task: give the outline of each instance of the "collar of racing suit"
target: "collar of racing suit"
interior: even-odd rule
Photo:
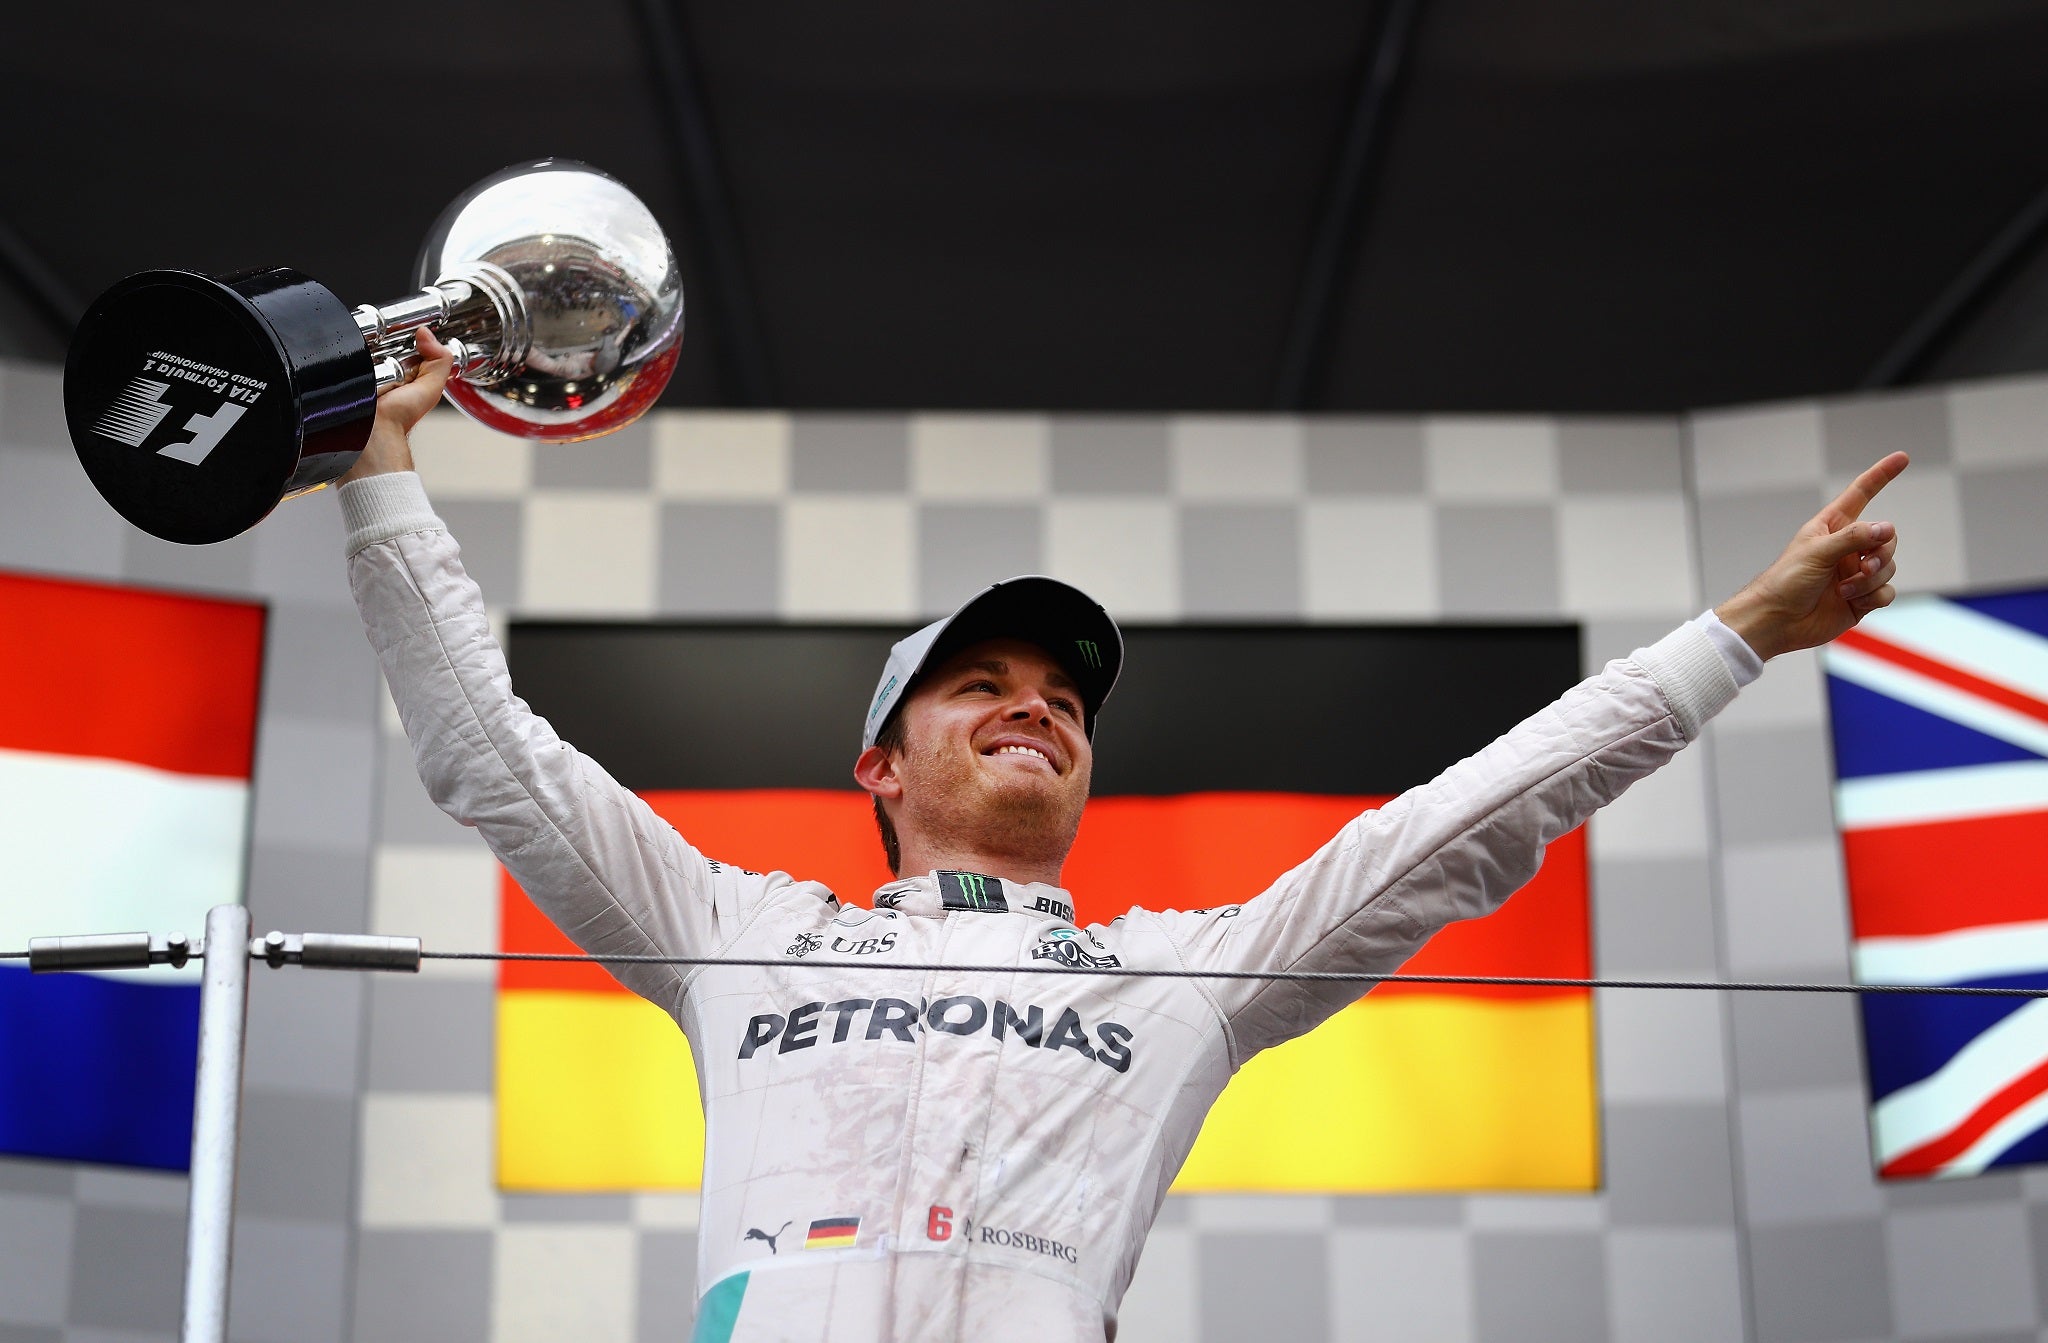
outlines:
[[[1072,897],[1063,888],[1039,883],[1019,883],[983,874],[944,870],[891,882],[875,891],[874,907],[930,917],[940,916],[950,911],[1049,914],[1071,923],[1074,917]]]

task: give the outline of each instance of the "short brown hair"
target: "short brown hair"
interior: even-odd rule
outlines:
[[[893,823],[887,814],[880,797],[872,797],[875,818],[891,876],[900,876],[901,861],[899,840]],[[899,756],[907,745],[907,729],[904,715],[900,711],[891,714],[877,734],[874,745],[891,756]]]

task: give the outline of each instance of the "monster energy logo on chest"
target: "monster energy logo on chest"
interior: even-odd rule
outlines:
[[[1008,906],[1001,879],[974,873],[957,871],[940,871],[935,874],[938,879],[943,908],[987,912],[1008,912]]]

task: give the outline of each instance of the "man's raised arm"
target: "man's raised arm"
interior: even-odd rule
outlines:
[[[1177,913],[1162,920],[1190,963],[1205,968],[1392,973],[1443,925],[1489,913],[1535,874],[1546,846],[1678,753],[1771,657],[1828,642],[1892,600],[1897,536],[1890,522],[1861,520],[1872,499],[1908,465],[1903,453],[1876,463],[1797,532],[1781,557],[1719,607],[1589,678],[1479,752],[1378,810],[1367,812],[1231,919]],[[1214,991],[1232,1031],[1236,1060],[1303,1033],[1358,996],[1360,986],[1249,982],[1220,984]]]
[[[435,803],[457,821],[477,828],[536,904],[577,944],[594,953],[708,955],[734,934],[742,919],[776,882],[707,861],[638,798],[567,743],[513,694],[504,656],[488,626],[481,594],[460,563],[458,547],[430,506],[413,466],[407,435],[438,399],[452,364],[444,346],[423,330],[419,345],[428,359],[416,380],[382,397],[368,446],[341,485],[351,588],[411,743],[419,776]],[[684,968],[641,966],[616,972],[630,988],[670,1005],[687,977]]]

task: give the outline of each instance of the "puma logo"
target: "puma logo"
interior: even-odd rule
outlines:
[[[756,1228],[748,1228],[742,1242],[759,1240],[768,1244],[772,1255],[777,1254],[777,1238],[793,1224],[787,1221],[773,1235]]]

